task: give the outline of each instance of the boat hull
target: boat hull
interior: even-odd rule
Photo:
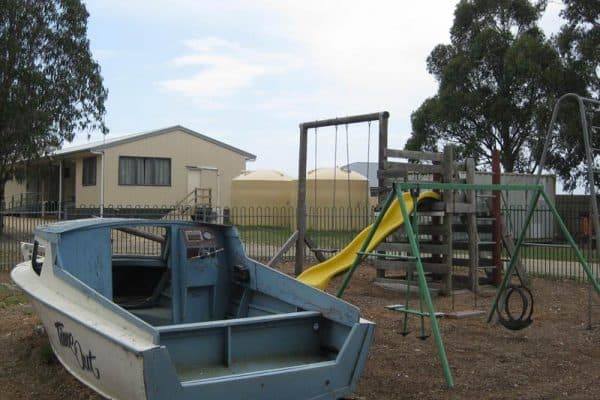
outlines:
[[[54,353],[66,369],[79,380],[106,398],[126,400],[148,399],[153,400],[170,399],[179,400],[198,399],[215,400],[222,399],[225,392],[228,400],[271,399],[305,400],[334,400],[350,395],[354,389],[355,376],[360,376],[365,365],[369,348],[372,342],[375,325],[367,321],[357,324],[345,354],[341,354],[339,360],[295,367],[291,367],[211,379],[191,381],[182,384],[171,366],[172,362],[164,347],[159,347],[139,353],[127,349],[118,343],[34,297],[29,296],[46,330]]]
[[[82,382],[106,398],[128,400],[222,400],[278,399],[295,400],[332,400],[342,398],[352,393],[365,366],[375,327],[374,323],[362,319],[356,307],[246,257],[238,234],[234,227],[162,221],[157,226],[166,230],[162,237],[137,228],[156,226],[157,221],[134,221],[117,219],[71,221],[39,228],[30,256],[35,262],[27,261],[16,266],[11,273],[12,280],[27,293],[46,329],[54,353],[67,370]],[[114,255],[111,246],[114,231],[152,239],[161,245],[155,255]],[[141,292],[146,300],[138,301]],[[43,257],[35,249],[43,249]]]

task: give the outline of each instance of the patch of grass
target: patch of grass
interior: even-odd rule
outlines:
[[[531,278],[537,278],[552,282],[564,282],[569,281],[581,283],[584,278],[583,276],[575,275],[567,275],[569,274],[562,275],[533,271],[528,271],[528,276]]]
[[[43,362],[49,365],[50,365],[56,362],[56,357],[54,353],[50,344],[45,344],[47,345],[42,346],[40,350],[40,357]]]
[[[315,244],[319,248],[337,250],[344,248],[350,242],[351,242],[358,233],[358,231],[316,231],[310,230],[306,232],[308,236]]]
[[[27,299],[25,295],[19,290],[2,283],[0,283],[0,308],[4,308],[20,304],[26,303]]]
[[[570,261],[577,262],[578,260],[575,251],[570,247],[555,247],[551,246],[522,246],[520,252],[520,256],[525,259],[539,259],[557,261]],[[582,253],[585,259],[589,262],[595,262],[595,256],[591,261],[590,259],[588,251],[580,247],[579,249]],[[508,257],[506,251],[503,252],[503,257]]]
[[[267,245],[280,246],[295,232],[293,228],[286,227],[251,225],[238,225],[237,227],[244,242]],[[549,245],[544,247],[540,246],[523,246],[520,251],[521,258],[526,259],[540,259],[552,261],[566,262],[570,261],[577,262],[576,253],[572,248]],[[340,249],[344,247],[358,234],[359,230],[315,230],[309,229],[307,232],[308,237],[320,248],[329,248]],[[455,253],[461,256],[469,256],[467,251],[456,250]],[[589,261],[587,248],[579,247],[585,257]],[[508,259],[508,255],[504,249],[503,257]]]
[[[240,235],[243,241],[265,244],[277,243],[281,243],[288,239],[292,235],[293,231],[292,229],[284,227],[258,226],[251,226],[249,225],[243,226],[237,225]]]
[[[246,242],[256,243],[270,245],[281,245],[291,236],[294,231],[293,229],[285,227],[238,225],[237,227],[240,233],[241,239]],[[320,247],[332,247],[341,248],[351,241],[359,231],[346,231],[342,230],[330,231],[307,230],[308,237]]]

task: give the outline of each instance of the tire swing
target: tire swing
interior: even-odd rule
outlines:
[[[507,329],[516,331],[521,330],[529,326],[533,321],[531,317],[533,313],[534,305],[534,301],[532,291],[521,283],[519,284],[510,284],[504,288],[499,299],[497,309],[498,322]],[[511,300],[513,296],[517,296],[521,299],[520,306],[520,313],[511,306]]]

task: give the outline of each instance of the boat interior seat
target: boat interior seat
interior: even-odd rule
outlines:
[[[163,319],[157,316],[170,312],[170,293],[171,271],[166,261],[161,258],[140,256],[114,256],[112,265],[113,275],[113,300],[122,307],[129,310],[136,310],[135,314],[142,314],[141,309],[157,309],[148,313],[150,319]]]

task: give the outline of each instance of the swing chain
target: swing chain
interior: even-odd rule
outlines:
[[[346,124],[345,127],[346,150],[346,156],[347,180],[348,202],[348,206],[351,210],[352,205],[351,198],[350,177],[350,168],[349,147],[349,143],[348,124]]]
[[[371,121],[368,121],[368,126],[367,149],[367,164],[366,168],[367,184],[367,190],[365,206],[366,213],[365,214],[365,218],[368,225],[370,210],[369,201],[371,196],[370,189],[370,163],[371,129]]]
[[[317,184],[318,178],[317,180],[318,155],[317,151],[318,147],[318,129],[316,126],[314,132],[315,139],[315,143],[314,144],[315,148],[314,155],[315,153],[314,166],[314,202],[313,206],[315,214],[316,214],[317,201]]]
[[[333,182],[333,202],[332,206],[335,211],[336,201],[336,189],[337,173],[337,169],[338,165],[337,162],[338,140],[338,126],[336,123],[335,127],[334,148],[334,161]]]

